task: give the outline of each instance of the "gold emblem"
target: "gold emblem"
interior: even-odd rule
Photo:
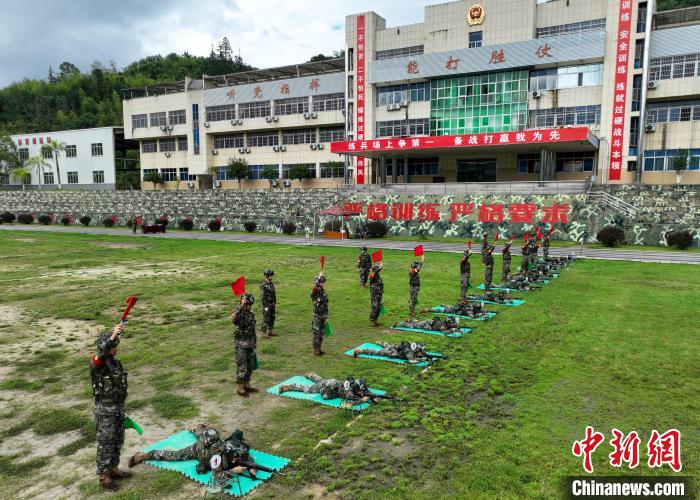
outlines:
[[[483,23],[485,19],[485,13],[483,8],[480,4],[476,4],[469,8],[467,18],[468,24],[472,26],[475,25],[479,25]]]

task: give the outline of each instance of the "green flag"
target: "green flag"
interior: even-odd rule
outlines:
[[[331,326],[329,322],[326,322],[325,325],[324,332],[324,336],[328,337],[329,336],[332,334],[332,330]]]
[[[259,364],[257,355],[257,351],[254,351],[254,355],[253,370],[257,370],[259,368]]]
[[[419,299],[417,297],[415,303],[416,305],[420,305]]]
[[[386,314],[387,311],[383,304],[384,303],[380,304],[380,315],[382,315]]]
[[[124,422],[124,428],[127,429],[134,429],[139,435],[143,435],[143,431],[141,427],[134,421],[130,418],[131,417],[126,416]]]

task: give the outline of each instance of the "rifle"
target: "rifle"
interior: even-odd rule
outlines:
[[[367,391],[362,395],[368,397],[372,400],[378,400],[383,399],[388,400],[394,402],[403,402],[403,399],[398,398],[395,396],[387,394],[380,394],[374,393],[370,391]]]
[[[274,475],[280,475],[284,476],[285,474],[280,471],[258,464],[253,461],[249,461],[241,459],[236,459],[232,467],[240,466],[246,468],[247,475],[252,479],[256,480],[258,479],[256,475],[253,471],[264,472]]]

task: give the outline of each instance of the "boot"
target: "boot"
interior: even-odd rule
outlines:
[[[323,351],[322,352],[320,348],[314,348],[314,355],[317,356],[322,356],[324,354]]]
[[[120,470],[118,467],[113,467],[109,472],[109,476],[114,479],[126,479],[131,477],[132,473],[125,471]]]
[[[250,386],[250,382],[245,382],[245,388],[247,392],[251,393],[255,393],[259,392],[257,389]]]
[[[109,472],[105,472],[99,476],[99,483],[102,488],[111,491],[115,491],[119,489],[119,485],[110,477]]]
[[[376,320],[370,320],[370,323],[372,327],[378,327],[379,325]]]
[[[290,385],[283,385],[279,387],[278,393],[281,394],[285,392],[288,392],[292,390],[292,386]]]
[[[147,460],[148,460],[148,453],[140,452],[138,452],[129,459],[129,461],[128,466],[131,468]]]
[[[243,397],[247,397],[249,396],[246,390],[245,385],[246,384],[237,384],[237,395]]]
[[[357,358],[358,354],[358,350],[356,349],[354,349],[352,354],[354,358]]]
[[[276,335],[272,329],[271,329],[269,330],[268,331],[268,337],[272,337],[276,336]]]

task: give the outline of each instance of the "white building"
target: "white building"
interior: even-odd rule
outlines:
[[[25,161],[33,157],[40,157],[44,159],[43,165],[32,168],[30,181],[26,184],[26,188],[56,189],[59,184],[59,171],[61,188],[69,189],[115,190],[116,178],[115,169],[116,151],[125,149],[123,127],[112,127],[114,126],[85,129],[12,135],[11,138],[17,147],[21,161]],[[45,151],[44,146],[54,140],[65,145],[65,151],[60,152],[58,158],[54,158],[50,151]],[[22,180],[10,175],[8,184],[4,188],[19,189],[22,184]]]

